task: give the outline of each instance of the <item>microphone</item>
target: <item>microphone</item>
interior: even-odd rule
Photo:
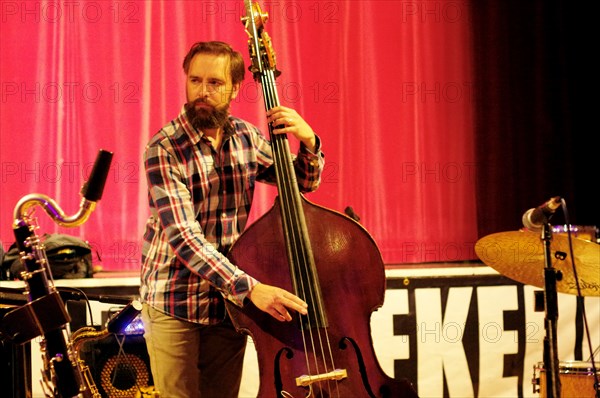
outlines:
[[[552,198],[548,201],[537,207],[528,210],[523,214],[522,221],[524,226],[528,229],[535,231],[541,230],[544,224],[549,221],[549,220],[555,212],[561,205],[561,198],[558,196]]]
[[[73,290],[69,288],[59,287],[57,289],[63,301],[89,301],[87,300],[96,301],[103,303],[119,305],[126,305],[131,303],[134,298],[130,296],[117,296],[99,295],[87,294],[81,291]]]
[[[106,328],[109,333],[118,334],[122,334],[130,323],[141,313],[142,309],[142,305],[140,301],[134,300],[127,305],[117,313],[108,320],[106,324]]]

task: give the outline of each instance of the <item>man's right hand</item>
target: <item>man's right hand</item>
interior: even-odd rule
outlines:
[[[280,321],[291,321],[292,317],[288,310],[289,309],[296,311],[303,315],[307,315],[307,303],[293,294],[283,289],[273,286],[260,283],[255,285],[247,297],[253,302],[256,307],[263,311],[268,313],[276,319]]]

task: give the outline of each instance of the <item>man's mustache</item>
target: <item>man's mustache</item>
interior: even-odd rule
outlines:
[[[193,106],[195,107],[200,104],[204,104],[209,106],[213,108],[215,107],[207,101],[203,99],[200,98],[193,101]]]

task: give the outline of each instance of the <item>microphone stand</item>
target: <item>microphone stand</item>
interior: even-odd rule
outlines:
[[[556,282],[563,276],[558,274],[552,264],[551,251],[552,231],[550,223],[546,222],[542,228],[541,239],[544,245],[544,255],[545,259],[544,278],[545,284],[544,288],[545,324],[546,335],[544,341],[543,351],[544,363],[546,371],[546,390],[548,398],[560,398],[561,394],[561,388],[559,376],[559,364],[557,348],[557,334],[558,304]]]

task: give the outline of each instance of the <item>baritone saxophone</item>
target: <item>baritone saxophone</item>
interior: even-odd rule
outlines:
[[[81,188],[82,200],[76,214],[68,216],[54,200],[43,194],[29,194],[20,199],[14,210],[13,228],[22,263],[25,269],[20,276],[27,285],[28,303],[6,315],[4,319],[16,319],[20,316],[25,319],[28,327],[19,328],[20,322],[11,322],[11,336],[16,343],[24,343],[36,337],[42,336],[40,347],[43,356],[42,385],[45,396],[51,398],[69,398],[73,397],[102,398],[89,374],[89,369],[77,359],[77,353],[65,326],[71,321],[64,303],[55,287],[44,246],[35,231],[38,227],[32,211],[34,207],[41,207],[54,222],[63,227],[75,227],[85,223],[95,208],[97,202],[101,197],[113,154],[107,151],[100,150],[88,181]]]

